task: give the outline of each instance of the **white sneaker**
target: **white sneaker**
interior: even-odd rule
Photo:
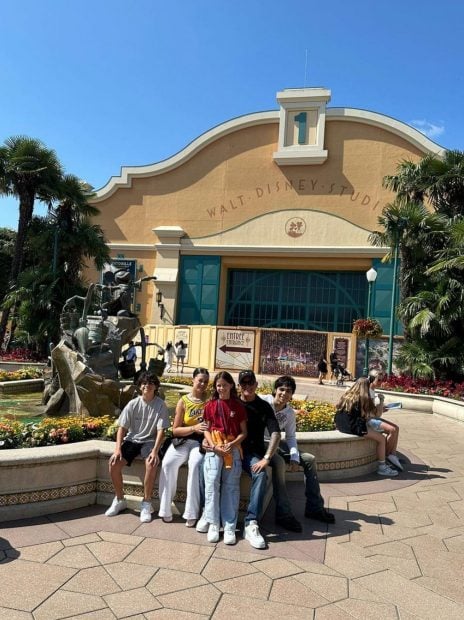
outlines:
[[[252,520],[245,526],[244,531],[244,536],[246,540],[248,540],[251,546],[258,549],[265,549],[266,545],[264,538],[261,536],[258,525],[256,520]]]
[[[209,523],[205,518],[203,513],[201,517],[198,521],[196,525],[196,531],[200,533],[204,533],[208,532],[209,527]]]
[[[110,507],[106,510],[105,515],[109,517],[115,516],[127,508],[127,503],[125,499],[118,500],[118,498],[114,497],[113,501]]]
[[[197,521],[196,519],[187,519],[185,525],[189,528],[193,528],[195,525]]]
[[[231,530],[224,530],[224,544],[229,545],[235,545],[236,543],[236,536],[235,531]]]
[[[392,468],[388,465],[386,463],[382,463],[382,464],[378,466],[377,473],[379,475],[385,476],[389,476],[393,477],[398,475],[398,471],[397,470]]]
[[[150,501],[142,501],[141,505],[140,516],[140,521],[143,523],[147,523],[151,522],[152,518],[151,513],[152,515],[153,509]]]
[[[220,525],[211,523],[209,526],[207,537],[208,542],[213,543],[215,543],[219,541],[219,526]]]
[[[392,464],[398,469],[401,471],[404,469],[399,459],[396,455],[397,454],[391,454],[387,456],[387,460]]]

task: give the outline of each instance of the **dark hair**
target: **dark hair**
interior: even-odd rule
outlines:
[[[296,383],[293,377],[289,376],[290,375],[286,375],[280,377],[275,380],[273,388],[273,395],[275,395],[277,388],[282,387],[289,387],[291,390],[292,394],[294,394],[296,390]]]
[[[184,344],[183,340],[181,340],[177,342],[176,341],[175,346],[182,346],[180,347],[185,348],[185,344]]]
[[[208,376],[209,378],[209,372],[206,368],[198,367],[193,371],[193,378],[200,374],[204,374]]]
[[[138,386],[141,386],[142,383],[151,383],[155,385],[157,390],[158,389],[160,385],[160,381],[156,374],[152,373],[145,372],[141,373],[138,379]]]
[[[213,381],[213,392],[211,400],[215,400],[219,399],[219,395],[216,388],[217,380],[222,379],[231,385],[230,396],[234,398],[238,399],[238,393],[237,395],[236,385],[234,380],[230,373],[226,371],[222,371],[217,373]]]
[[[168,342],[165,348],[166,350],[170,350],[173,347],[172,342]]]

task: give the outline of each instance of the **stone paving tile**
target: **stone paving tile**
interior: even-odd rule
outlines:
[[[417,561],[424,576],[435,577],[439,579],[453,578],[455,574],[464,574],[464,555],[459,553],[447,552],[439,552],[422,549],[415,550]]]
[[[444,579],[440,578],[435,578],[426,576],[420,577],[414,581],[414,583],[425,588],[450,599],[464,606],[464,591],[462,579],[462,572],[461,574],[457,574],[453,577],[448,576]]]
[[[139,536],[129,535],[123,534],[116,532],[99,531],[98,533],[99,539],[110,542],[113,542],[128,545],[136,546],[145,539]],[[98,542],[96,541],[87,541],[90,542]]]
[[[90,533],[92,534],[88,534],[67,539],[62,541],[64,546],[74,546],[82,544],[85,544],[93,542],[99,542],[101,539],[99,535],[94,533]]]
[[[52,557],[48,562],[49,566],[51,564],[61,566],[65,566],[78,569],[87,568],[100,565],[98,561],[85,545],[78,545],[73,547],[67,547]]]
[[[129,590],[144,587],[159,569],[151,566],[144,566],[125,562],[120,563],[107,564],[103,567],[119,586],[123,590]]]
[[[268,556],[268,550],[258,550],[253,548],[248,544],[243,549],[236,546],[232,547],[216,547],[213,554],[213,558],[223,559],[240,562],[252,562]]]
[[[252,564],[247,562],[240,562],[212,557],[202,572],[202,576],[210,582],[212,583],[226,579],[237,577],[258,572],[257,566],[258,567],[263,563],[260,561]]]
[[[261,599],[267,600],[272,586],[272,580],[263,574],[261,573],[253,573],[255,574],[232,578],[221,581],[215,583],[215,587],[222,592],[225,593],[241,595]]]
[[[129,511],[125,511],[114,517],[107,517],[104,515],[105,507],[96,505],[78,509],[73,511],[72,517],[66,513],[59,513],[54,515],[50,515],[49,519],[69,536],[75,537],[93,533],[100,531],[117,532],[131,535],[140,524],[139,516],[134,513]]]
[[[39,544],[26,547],[22,547],[12,550],[13,549],[7,550],[6,555],[8,557],[17,557],[17,552],[19,551],[21,559],[29,561],[40,562],[45,562],[63,549],[63,545],[60,540],[55,542]]]
[[[273,582],[271,591],[269,596],[269,600],[285,604],[293,604],[297,603],[300,606],[308,607],[312,609],[328,604],[329,601],[314,590],[307,584],[300,581],[293,577],[284,577],[286,578],[277,579]],[[328,579],[337,579],[331,577]]]
[[[97,611],[81,614],[77,616],[72,616],[70,617],[66,616],[66,620],[114,620],[115,618],[114,614],[108,609],[101,609]],[[132,617],[131,620],[136,620],[136,618]],[[143,617],[138,617],[142,620],[143,620]]]
[[[47,519],[42,517],[40,518],[1,522],[2,539],[8,542],[4,543],[2,548],[14,548],[28,546],[61,540],[68,537],[59,526],[58,527]]]
[[[407,559],[414,559],[415,557],[411,547],[404,539],[400,543],[399,541],[387,542],[373,545],[363,548],[370,555],[383,555]]]
[[[169,608],[189,612],[193,612],[198,614],[211,615],[216,607],[221,595],[219,591],[212,585],[204,585],[186,590],[180,595],[176,593],[161,595],[157,597],[163,606]]]
[[[348,502],[347,510],[370,515],[390,514],[397,511],[397,507],[393,499],[385,498],[382,495],[380,498],[372,499],[362,499]]]
[[[0,606],[8,607],[21,611],[32,611],[73,576],[76,571],[70,568],[54,566],[45,563],[39,568],[37,563],[20,560],[0,564]]]
[[[119,586],[103,567],[93,567],[95,568],[83,569],[64,585],[62,589],[70,591],[96,595],[101,596],[121,591]]]
[[[378,570],[390,569],[408,579],[413,579],[422,575],[422,572],[415,558],[410,559],[406,559],[403,557],[395,557],[388,555],[379,555],[375,554],[370,556],[369,555],[369,560],[376,566]]]
[[[278,579],[276,578],[286,577],[303,572],[303,570],[294,563],[282,558],[270,558],[268,559],[254,562],[253,566],[258,569],[272,579]]]
[[[314,620],[353,620],[353,615],[349,614],[344,611],[336,604],[330,604],[323,607],[317,608],[314,613]]]
[[[146,587],[154,596],[185,590],[190,588],[208,584],[207,579],[200,575],[190,573],[177,570],[160,569],[149,582]],[[183,596],[183,592],[179,592],[179,596]]]
[[[166,541],[155,539],[145,539],[126,559],[126,561],[138,564],[147,565],[180,570],[191,572],[201,572],[214,551],[214,547],[210,546],[206,547],[184,543]]]
[[[307,587],[312,589],[327,600],[333,602],[344,599],[348,596],[348,581],[346,577],[332,576],[306,573],[294,576],[294,579]]]
[[[209,615],[197,614],[190,612],[185,612],[177,610],[169,609],[160,609],[155,611],[147,612],[143,615],[146,620],[207,620],[211,617]]]
[[[306,561],[292,560],[292,563],[306,572],[325,575],[340,576],[339,572],[330,568],[324,564],[318,562],[310,561]]]
[[[226,594],[222,596],[212,617],[213,620],[230,620],[235,617],[240,618],[240,620],[256,620],[260,619],[271,620],[282,620],[282,618],[287,618],[293,620],[312,620],[313,615],[310,609],[292,605],[262,600],[240,595]]]
[[[108,606],[117,618],[121,618],[158,609],[163,606],[159,602],[149,591],[143,588],[107,595],[103,597]]]
[[[450,537],[443,540],[442,542],[446,549],[453,552],[458,553],[464,553],[464,534],[458,534],[460,535]]]
[[[326,548],[325,565],[348,577],[353,578],[378,572],[378,568],[369,559],[356,556],[349,550],[344,548],[344,545],[330,544],[333,542],[328,540]]]
[[[34,612],[34,620],[57,620],[72,615],[77,615],[106,608],[106,604],[100,597],[81,593],[68,592],[60,590],[54,594],[40,605]]]
[[[417,615],[423,620],[437,620],[437,618],[445,618],[449,620],[462,620],[464,613],[464,606],[456,603],[447,598],[426,589],[412,581],[398,575],[389,570],[383,572],[358,578],[357,581],[366,588],[375,592],[379,592],[379,584],[381,584],[381,593],[386,602],[394,604],[408,612]]]
[[[33,615],[30,613],[8,608],[0,607],[0,618],[4,618],[10,620],[33,620]]]
[[[396,607],[392,604],[349,598],[343,601],[338,602],[337,606],[343,610],[352,617],[357,618],[361,618],[364,620],[397,620],[398,618]]]
[[[123,561],[134,549],[134,545],[123,544],[106,541],[99,541],[101,542],[90,543],[86,545],[88,549],[98,560],[102,564],[108,564]]]

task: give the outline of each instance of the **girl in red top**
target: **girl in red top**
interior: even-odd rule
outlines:
[[[218,542],[219,538],[220,518],[224,529],[224,544],[236,544],[235,532],[238,515],[240,488],[240,480],[242,469],[240,450],[240,445],[247,435],[246,425],[247,415],[244,406],[238,398],[234,380],[228,372],[221,372],[216,375],[213,384],[214,392],[211,400],[206,405],[204,411],[204,420],[208,425],[208,431],[204,432],[206,440],[212,450],[206,453],[204,461],[205,493],[205,506],[202,521],[209,524],[208,533],[208,542]]]

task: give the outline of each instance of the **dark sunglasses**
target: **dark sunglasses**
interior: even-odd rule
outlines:
[[[249,386],[255,385],[254,384],[255,382],[251,380],[244,380],[240,382],[240,385]]]

